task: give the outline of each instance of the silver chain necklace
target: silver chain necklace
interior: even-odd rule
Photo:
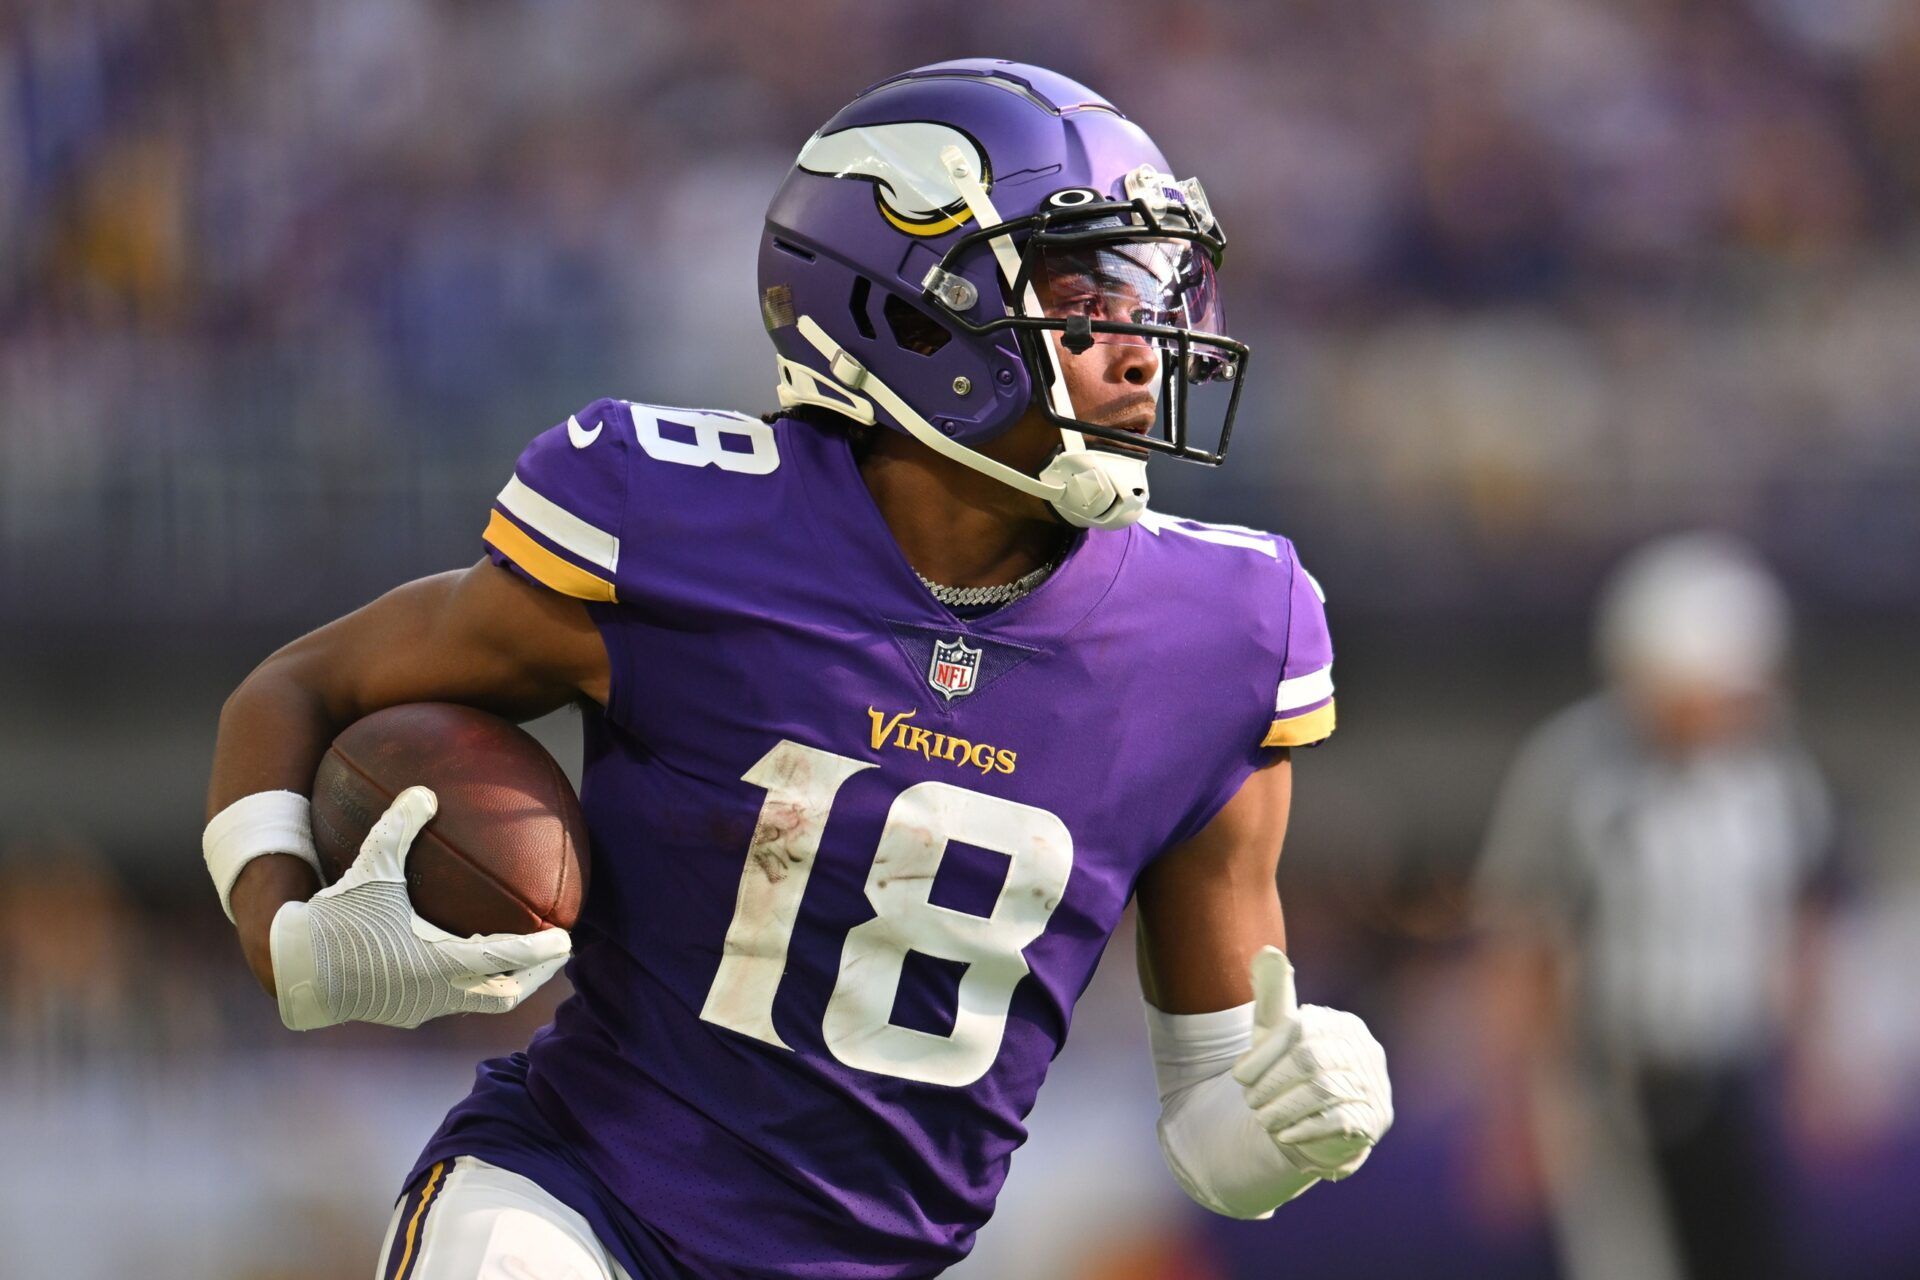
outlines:
[[[1058,567],[1061,557],[1056,557],[1010,583],[971,587],[955,587],[936,583],[916,571],[916,576],[938,601],[949,607],[972,607],[1004,605],[1031,593]]]

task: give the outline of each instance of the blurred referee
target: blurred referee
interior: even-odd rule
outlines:
[[[1479,869],[1478,900],[1495,939],[1495,1056],[1524,1075],[1526,1084],[1499,1093],[1531,1102],[1523,1123],[1531,1132],[1567,1273],[1576,1280],[1755,1277],[1784,1274],[1769,1193],[1783,1155],[1764,1127],[1766,1075],[1811,978],[1816,877],[1826,862],[1830,813],[1823,780],[1790,731],[1781,679],[1790,623],[1784,593],[1750,550],[1717,534],[1683,534],[1648,545],[1628,558],[1602,596],[1597,641],[1608,688],[1554,716],[1527,741],[1502,788]]]

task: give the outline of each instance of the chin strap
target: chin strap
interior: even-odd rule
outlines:
[[[1060,483],[1063,497],[1050,501],[1063,518],[1077,527],[1120,528],[1136,522],[1147,507],[1148,489],[1145,460],[1104,451],[1083,448],[1061,451],[1041,473],[1041,480]]]
[[[1046,500],[1067,522],[1076,526],[1109,529],[1125,527],[1137,520],[1148,499],[1144,460],[1103,451],[1069,448],[1057,455],[1036,479],[945,436],[873,373],[837,344],[811,316],[801,315],[795,321],[798,332],[826,359],[832,383],[812,375],[814,387],[830,385],[853,401],[869,400],[885,410],[915,438],[933,450],[1027,494]],[[1062,432],[1078,441],[1080,433]]]

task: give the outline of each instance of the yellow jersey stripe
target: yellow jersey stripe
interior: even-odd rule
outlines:
[[[563,559],[539,544],[500,512],[494,510],[482,538],[544,585],[562,594],[585,600],[611,602],[617,601],[614,584]]]
[[[1261,745],[1265,747],[1288,747],[1308,745],[1327,738],[1335,730],[1335,704],[1330,702],[1320,708],[1302,715],[1274,721]]]
[[[445,1161],[435,1163],[424,1187],[418,1204],[408,1224],[405,1239],[404,1250],[398,1267],[394,1274],[394,1280],[407,1280],[411,1264],[415,1257],[415,1248],[420,1224],[438,1188],[445,1166]]]

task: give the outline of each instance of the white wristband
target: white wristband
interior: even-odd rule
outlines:
[[[1162,1151],[1171,1173],[1192,1199],[1213,1212],[1240,1219],[1263,1218],[1319,1181],[1318,1175],[1294,1166],[1261,1126],[1231,1073],[1236,1059],[1252,1045],[1254,1003],[1212,1013],[1179,1016],[1146,1006],[1149,1035],[1162,1110],[1158,1129]]]
[[[257,856],[276,853],[297,856],[309,865],[324,884],[325,878],[312,841],[309,798],[294,792],[282,790],[251,794],[227,806],[208,823],[203,834],[203,854],[228,920],[234,919],[230,898],[232,887],[246,864]]]

